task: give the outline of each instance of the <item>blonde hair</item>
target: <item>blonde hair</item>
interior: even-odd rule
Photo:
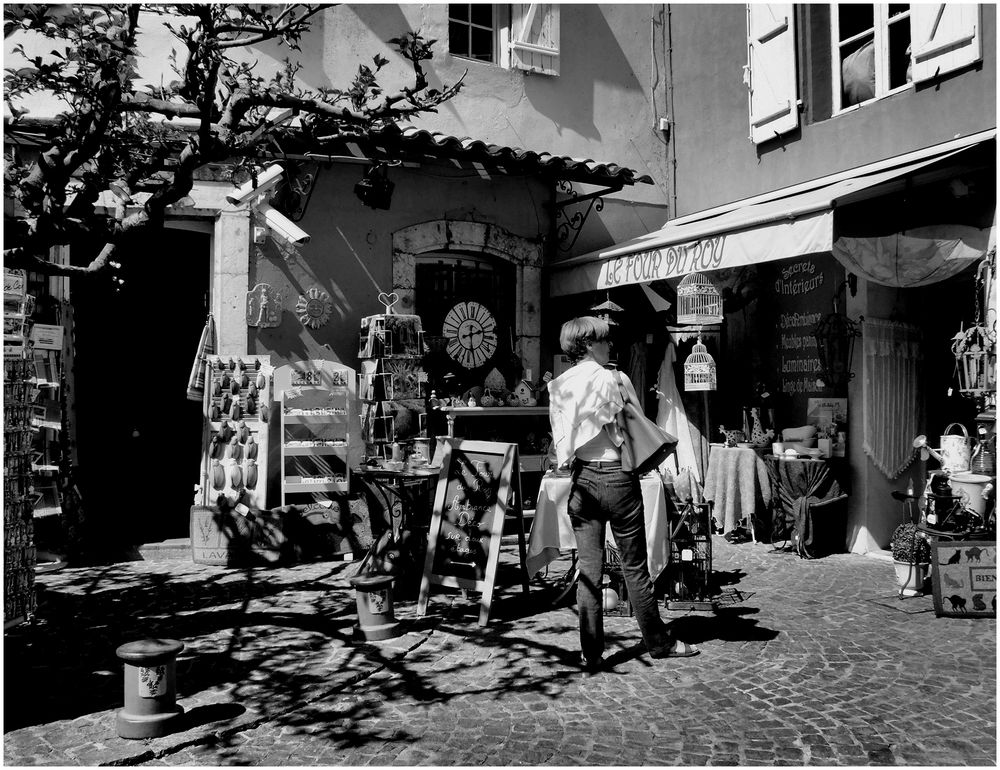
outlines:
[[[563,324],[559,337],[561,349],[574,362],[578,361],[587,353],[587,342],[602,342],[610,339],[610,325],[603,319],[591,316],[584,316],[571,319]]]

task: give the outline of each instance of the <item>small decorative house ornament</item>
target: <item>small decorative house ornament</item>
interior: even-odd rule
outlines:
[[[484,386],[494,392],[500,392],[506,389],[506,385],[504,377],[498,369],[493,368],[484,380]]]
[[[329,321],[333,308],[332,302],[328,293],[314,286],[304,296],[300,295],[295,309],[300,321],[304,326],[314,329],[320,328]]]
[[[520,406],[534,406],[537,402],[534,396],[534,393],[530,383],[525,380],[521,380],[515,388],[513,393],[517,396]]]
[[[713,324],[723,323],[723,307],[721,294],[707,277],[698,272],[686,274],[677,286],[677,323],[682,325]]]

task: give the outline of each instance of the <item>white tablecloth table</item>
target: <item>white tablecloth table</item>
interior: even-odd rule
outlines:
[[[558,557],[560,551],[576,550],[576,541],[568,511],[568,502],[571,486],[571,477],[554,475],[550,472],[543,477],[539,490],[534,517],[531,527],[526,559],[526,565],[529,576],[533,576]],[[644,507],[648,565],[651,577],[655,581],[666,565],[668,558],[668,520],[666,502],[662,481],[657,474],[640,478],[640,484]],[[614,543],[609,524],[606,529],[607,542]]]

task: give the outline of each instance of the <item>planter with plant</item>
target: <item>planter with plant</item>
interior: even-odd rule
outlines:
[[[928,542],[917,530],[916,525],[911,522],[905,522],[897,527],[891,536],[890,546],[894,562],[900,597],[909,597],[921,595],[924,591],[923,587],[926,579],[930,560],[930,547]]]

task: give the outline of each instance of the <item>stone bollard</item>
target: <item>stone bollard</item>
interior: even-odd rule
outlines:
[[[184,649],[184,643],[169,639],[145,639],[121,645],[116,651],[117,656],[124,661],[124,707],[117,712],[116,726],[118,735],[123,738],[132,739],[162,737],[177,728],[177,718],[183,714],[183,707],[176,704],[176,656]]]
[[[400,635],[402,631],[399,623],[394,617],[392,590],[393,577],[388,575],[367,575],[351,578],[350,583],[355,588],[358,617],[358,624],[354,630],[354,638],[370,641],[386,640]]]

